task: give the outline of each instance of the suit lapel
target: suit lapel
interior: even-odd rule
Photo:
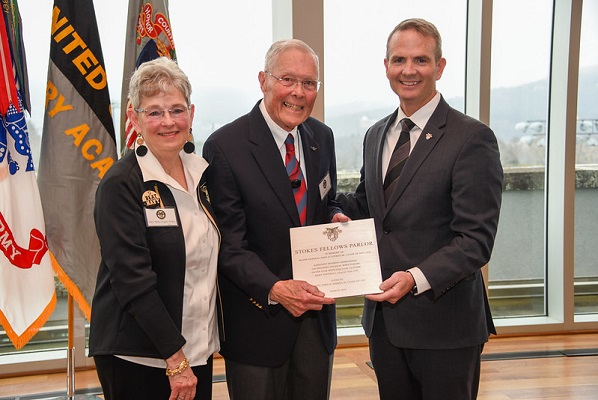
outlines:
[[[307,175],[307,211],[306,224],[309,225],[313,222],[313,218],[316,208],[314,205],[320,201],[319,182],[321,177],[318,175],[321,155],[321,149],[316,141],[312,130],[305,124],[301,124],[298,128],[299,134],[301,137],[302,149],[305,161],[305,166],[304,170]]]
[[[390,210],[399,199],[412,179],[434,148],[444,134],[443,128],[446,124],[447,115],[449,108],[447,104],[442,97],[440,102],[424,128],[405,165],[397,182],[395,189],[390,198],[386,207],[386,214]]]
[[[278,148],[270,130],[259,109],[259,102],[250,113],[249,141],[253,145],[252,154],[263,175],[268,182],[272,190],[278,198],[295,225],[299,225],[299,218],[296,206],[290,185],[289,178],[287,174]]]
[[[395,121],[399,110],[396,110],[388,119],[384,125],[379,128],[376,132],[372,132],[372,142],[376,145],[370,149],[374,152],[373,163],[367,166],[372,171],[374,175],[373,190],[375,191],[376,195],[374,199],[375,203],[374,207],[370,207],[370,210],[384,210],[386,207],[384,197],[383,183],[384,179],[382,175],[382,154],[386,136],[387,133]]]

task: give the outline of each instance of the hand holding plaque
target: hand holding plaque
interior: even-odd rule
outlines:
[[[290,229],[293,272],[293,279],[306,281],[315,286],[329,297],[335,298],[377,293],[382,293],[379,287],[382,281],[377,243],[373,218],[342,223],[334,223],[308,226]]]

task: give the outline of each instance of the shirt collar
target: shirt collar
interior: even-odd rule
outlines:
[[[403,118],[409,118],[416,124],[418,128],[423,130],[428,121],[433,113],[436,109],[440,101],[441,95],[438,91],[436,94],[431,100],[409,117],[406,116],[401,108],[399,106],[397,117],[393,125],[395,129]]]
[[[161,165],[148,147],[148,151],[145,156],[141,157],[135,154],[138,163],[142,173],[144,182],[155,180],[168,184],[171,186],[180,186],[177,182],[166,173]],[[194,153],[187,154],[183,149],[179,153],[185,173],[186,178],[192,180],[193,188],[197,187],[204,172],[209,165],[205,159]],[[136,143],[136,149],[138,146]]]
[[[263,100],[259,103],[259,108],[273,136],[278,148],[282,147],[289,133],[293,135],[296,145],[297,143],[297,134],[298,128],[294,127],[290,132],[285,131],[285,130],[275,123],[269,115],[267,111]]]

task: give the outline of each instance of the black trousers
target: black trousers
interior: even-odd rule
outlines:
[[[329,399],[333,360],[333,355],[328,354],[323,344],[318,321],[315,317],[309,316],[302,321],[298,339],[289,360],[279,367],[272,368],[254,365],[243,364],[225,359],[226,373],[230,400],[325,400]]]
[[[479,386],[482,345],[453,349],[408,349],[395,347],[389,340],[386,334],[384,318],[382,311],[377,309],[372,334],[369,341],[371,360],[375,370],[381,400],[445,400],[449,399],[468,400],[476,400]]]
[[[134,399],[155,400],[167,400],[171,392],[169,381],[165,373],[165,369],[150,367],[130,362],[111,355],[95,356],[94,360],[98,376],[103,392],[105,400],[130,400]],[[198,379],[195,400],[210,400],[212,396],[212,381],[213,357],[210,357],[206,365],[191,368]]]

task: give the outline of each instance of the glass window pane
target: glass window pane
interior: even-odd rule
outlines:
[[[362,161],[362,142],[366,130],[378,120],[393,112],[399,104],[398,96],[391,90],[385,74],[384,62],[387,38],[394,27],[404,19],[416,17],[427,19],[436,25],[442,37],[443,56],[448,60],[442,77],[437,83],[437,87],[449,104],[462,111],[464,107],[466,24],[466,1],[438,2],[430,0],[414,2],[408,1],[386,0],[367,2],[356,0],[325,0],[324,4],[325,90],[325,121],[335,131],[337,163],[339,173],[339,191],[353,191],[357,184]],[[337,299],[337,318],[339,327],[359,326],[363,301],[361,297]],[[366,24],[366,28],[355,29]]]
[[[598,235],[598,169],[598,110],[594,99],[598,96],[598,47],[595,39],[598,35],[598,2],[586,1],[583,5],[580,50],[580,58],[576,151],[575,230],[575,314],[598,313],[598,247],[595,242]]]
[[[197,153],[201,155],[201,145],[214,130],[248,112],[262,96],[257,76],[259,71],[264,69],[264,56],[272,41],[272,2],[263,0],[257,1],[230,0],[220,2],[216,1],[204,2],[170,1],[170,9],[179,65],[188,75],[193,87],[192,100],[196,107],[193,129],[194,140],[198,147]]]
[[[437,87],[449,104],[463,111],[465,72],[466,1],[439,2],[430,0],[414,2],[410,1],[384,0],[369,2],[354,0],[325,0],[324,7],[325,89],[325,122],[333,129],[336,140],[337,166],[339,171],[358,171],[361,166],[363,134],[373,123],[392,112],[398,105],[398,97],[392,92],[385,74],[384,60],[388,35],[396,25],[404,19],[416,17],[427,19],[436,25],[443,39],[443,55],[447,60],[447,65]]]
[[[551,40],[552,0],[505,0],[493,3],[491,93],[490,125],[498,138],[505,175],[505,188],[497,237],[489,271],[489,296],[494,317],[528,316],[545,315],[545,308],[544,217],[545,213],[544,188],[545,177],[546,129]]]

